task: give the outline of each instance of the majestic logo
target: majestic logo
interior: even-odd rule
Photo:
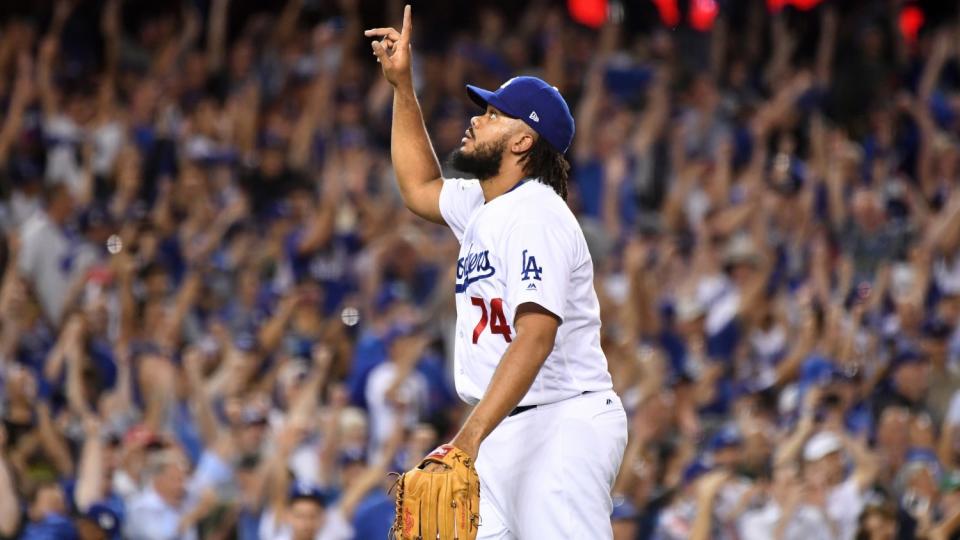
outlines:
[[[535,110],[529,115],[529,118],[535,122],[539,123],[539,118]]]
[[[465,256],[458,259],[457,268],[455,292],[460,293],[464,292],[469,285],[477,281],[489,278],[495,274],[495,269],[490,262],[488,249],[481,252],[470,252]]]
[[[538,266],[535,257],[531,255],[527,256],[528,250],[523,250],[522,257],[523,257],[522,268],[522,282],[531,279],[531,273],[534,280],[541,281],[542,267]]]

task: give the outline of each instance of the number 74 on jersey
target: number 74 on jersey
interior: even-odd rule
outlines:
[[[509,344],[512,340],[510,326],[507,324],[503,309],[503,298],[495,298],[490,301],[490,308],[488,313],[486,301],[482,298],[478,297],[471,297],[471,303],[475,306],[479,307],[481,311],[481,317],[474,329],[473,334],[473,343],[477,344],[481,334],[486,328],[489,322],[490,332],[493,334],[499,334],[503,336],[504,340]]]

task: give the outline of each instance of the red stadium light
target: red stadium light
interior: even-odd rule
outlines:
[[[691,4],[689,17],[691,26],[698,31],[705,32],[711,29],[718,14],[719,9],[715,0],[692,0]]]
[[[768,11],[775,13],[790,5],[800,11],[808,11],[813,9],[822,3],[824,0],[767,0]]]
[[[579,23],[592,28],[598,28],[602,26],[607,19],[608,9],[608,4],[607,0],[568,0],[568,10],[572,19]]]
[[[676,0],[652,0],[658,10],[662,22],[669,27],[674,27],[678,25],[680,21],[680,14],[679,7]]]
[[[904,38],[908,43],[912,43],[916,41],[918,33],[925,21],[925,16],[923,11],[915,5],[903,7],[899,15],[898,23],[899,29]]]
[[[806,11],[811,10],[821,4],[823,0],[792,0],[790,3],[797,9],[801,11]]]

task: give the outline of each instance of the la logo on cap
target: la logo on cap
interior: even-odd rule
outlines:
[[[529,118],[535,122],[539,122],[539,118],[535,110],[529,115]]]

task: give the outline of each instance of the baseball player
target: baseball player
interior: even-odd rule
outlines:
[[[534,77],[515,77],[493,92],[467,85],[468,96],[484,110],[472,119],[452,162],[457,169],[475,175],[476,180],[443,179],[411,81],[411,8],[405,7],[402,29],[380,28],[365,31],[384,75],[394,89],[391,155],[405,205],[419,217],[448,226],[461,244],[456,270],[457,331],[454,364],[457,393],[475,407],[454,439],[430,455],[420,470],[441,472],[459,459],[446,459],[451,451],[476,468],[480,482],[479,539],[511,539],[611,538],[611,488],[621,463],[627,437],[627,418],[612,383],[600,342],[599,304],[593,285],[593,265],[581,228],[565,202],[569,165],[564,157],[574,135],[574,119],[557,89]],[[420,518],[406,510],[398,519],[402,537],[445,538],[442,512],[425,517],[430,501],[420,501]]]

